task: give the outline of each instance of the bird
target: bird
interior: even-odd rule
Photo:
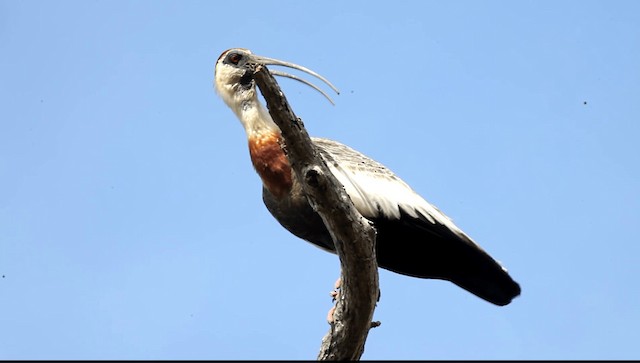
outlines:
[[[376,232],[376,254],[379,267],[405,276],[449,281],[476,296],[498,306],[505,306],[521,293],[521,288],[504,267],[458,227],[451,219],[421,196],[387,167],[346,145],[326,138],[312,137],[312,143],[333,174],[342,185],[360,214],[372,224]],[[304,72],[322,81],[338,94],[338,90],[327,79],[310,69],[293,63],[254,54],[246,48],[232,48],[222,52],[215,64],[214,87],[217,93],[240,121],[246,133],[250,158],[254,168],[262,181],[262,199],[267,209],[282,226],[294,235],[332,253],[336,253],[332,238],[322,219],[310,205],[283,149],[281,132],[260,100],[253,75],[257,65],[282,66]],[[272,75],[291,78],[313,87],[333,103],[330,97],[320,88],[300,77],[275,69],[268,69]]]

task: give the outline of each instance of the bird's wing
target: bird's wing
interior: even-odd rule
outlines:
[[[314,138],[315,145],[331,171],[344,186],[355,206],[362,215],[375,223],[377,231],[377,251],[379,265],[390,270],[411,276],[446,279],[475,294],[497,305],[506,305],[521,292],[519,285],[510,277],[505,268],[474,241],[457,227],[446,215],[425,200],[392,172],[381,164],[346,146],[331,140]]]
[[[364,217],[372,219],[383,217],[391,219],[401,219],[401,210],[405,214],[432,224],[438,224],[446,227],[456,234],[475,243],[454,224],[450,218],[415,192],[411,187],[383,165],[355,150],[345,145],[335,141],[322,138],[311,138],[331,171],[344,186],[347,193],[358,210]]]

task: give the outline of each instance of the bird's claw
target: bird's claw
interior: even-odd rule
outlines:
[[[335,302],[336,301],[339,294],[339,292],[340,291],[334,290],[330,292],[330,296],[332,297],[332,302]]]

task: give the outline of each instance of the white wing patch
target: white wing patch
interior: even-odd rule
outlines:
[[[347,193],[351,198],[355,206],[364,217],[373,218],[382,216],[392,219],[401,219],[400,209],[412,217],[426,220],[433,224],[442,224],[458,234],[463,235],[468,238],[448,217],[414,191],[411,187],[384,166],[347,146],[334,141],[320,138],[312,138],[331,171],[344,186]]]

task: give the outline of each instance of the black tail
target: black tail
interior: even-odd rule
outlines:
[[[502,306],[509,304],[513,298],[519,295],[521,291],[519,284],[513,280],[502,266],[467,237],[455,233],[443,225],[435,224],[403,214],[399,220],[377,219],[373,221],[377,231],[377,258],[380,267],[402,274],[416,277],[448,280],[470,292],[494,304]]]

